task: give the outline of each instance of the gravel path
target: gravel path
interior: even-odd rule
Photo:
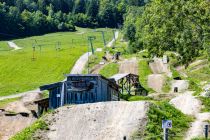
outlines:
[[[83,69],[84,71],[85,66],[88,61],[88,57],[93,54],[90,52],[86,52],[88,53],[83,54],[77,61],[72,69],[70,73],[73,74],[82,74]]]
[[[51,140],[122,140],[125,135],[128,139],[136,130],[143,131],[147,122],[147,112],[149,108],[149,103],[144,101],[136,102],[125,102],[121,101],[119,102],[104,102],[89,104],[75,105],[63,107],[58,109],[54,115],[48,117],[47,121],[51,124],[49,133],[45,133],[49,138]]]

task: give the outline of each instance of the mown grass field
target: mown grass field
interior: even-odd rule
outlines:
[[[40,85],[55,82],[64,79],[64,74],[68,74],[76,61],[81,55],[87,51],[88,42],[87,39],[88,36],[96,36],[96,38],[93,42],[95,48],[103,47],[102,36],[100,32],[96,32],[92,29],[88,29],[78,28],[78,32],[66,32],[52,33],[40,36],[35,36],[21,39],[11,40],[19,46],[23,48],[22,50],[14,51],[7,46],[7,41],[1,41],[0,44],[0,96],[4,96],[38,88]],[[101,30],[106,30],[105,37],[107,42],[111,40],[113,36],[111,29],[98,29]],[[33,44],[37,45],[36,46],[34,55],[36,60],[32,61],[33,53]],[[56,45],[58,41],[61,45]]]

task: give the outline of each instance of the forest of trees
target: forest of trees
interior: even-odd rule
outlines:
[[[187,64],[200,54],[204,49],[208,50],[210,45],[209,41],[210,37],[209,35],[210,31],[210,4],[209,0],[131,0],[0,0],[0,39],[7,39],[10,37],[18,37],[36,35],[52,32],[63,31],[75,31],[75,26],[95,28],[100,27],[122,28],[124,33],[124,38],[129,41],[129,51],[136,53],[138,50],[147,49],[150,56],[162,56],[167,51],[173,51],[180,54],[180,62]]]
[[[0,0],[0,35],[3,35],[7,37],[12,34],[13,37],[18,36],[25,36],[36,35],[50,32],[63,31],[75,31],[75,26],[84,27],[93,27],[91,28],[100,27],[110,27],[115,28],[121,26],[123,23],[123,17],[127,10],[128,6],[141,6],[145,5],[145,0]]]
[[[124,28],[124,32],[125,36],[129,41],[129,47],[132,52],[135,52],[141,49],[147,49],[151,57],[154,56],[161,56],[167,51],[172,51],[177,52],[180,56],[179,61],[187,66],[195,57],[199,56],[202,52],[210,49],[210,2],[207,0],[153,0],[144,7],[146,8],[139,7],[130,9],[125,19]]]

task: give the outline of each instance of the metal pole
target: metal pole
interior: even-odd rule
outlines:
[[[115,30],[113,30],[113,37],[116,42],[115,34]]]
[[[164,128],[164,140],[168,140],[168,128]]]
[[[208,125],[206,125],[204,126],[205,132],[205,138],[208,139],[208,132],[209,130]]]
[[[89,44],[88,47],[88,69],[87,67],[88,71],[88,75],[89,73]]]
[[[104,47],[106,47],[106,42],[104,34],[104,31],[102,31],[102,35],[104,44]]]

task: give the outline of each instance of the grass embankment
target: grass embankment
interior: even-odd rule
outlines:
[[[81,55],[87,51],[88,42],[87,40],[87,36],[96,36],[96,40],[93,41],[94,47],[103,47],[102,35],[98,32],[94,32],[90,29],[79,29],[78,32],[63,32],[46,34],[46,35],[30,37],[22,39],[13,40],[18,46],[23,48],[22,50],[12,51],[8,46],[6,41],[0,41],[0,79],[0,96],[4,96],[38,88],[39,86],[43,84],[55,82],[64,79],[64,74],[69,73],[71,69],[76,61]],[[108,28],[105,36],[107,41],[110,41],[112,38],[112,31]],[[32,46],[33,44],[37,45],[35,49],[35,60],[32,62],[33,52]],[[60,46],[55,44],[60,41]],[[86,32],[83,34],[78,34],[81,32]],[[100,30],[105,30],[104,28]]]
[[[104,68],[100,70],[99,74],[100,74],[108,78],[118,73],[119,71],[119,65],[116,63],[109,63],[111,64],[107,64]]]
[[[34,139],[33,136],[38,130],[43,130],[41,131],[49,129],[48,128],[47,123],[46,125],[45,121],[41,118],[36,121],[30,126],[26,128],[20,132],[16,134],[16,135],[9,139],[12,140],[32,140]],[[39,139],[38,137],[37,140]]]
[[[190,117],[185,115],[180,111],[175,108],[167,102],[156,102],[156,104],[152,104],[148,113],[148,121],[145,132],[143,134],[145,138],[146,139],[150,139],[161,140],[163,137],[163,130],[161,124],[162,126],[162,120],[172,120],[172,125],[173,125],[172,129],[169,130],[169,133],[170,139],[175,140],[179,140],[183,138],[186,131],[189,127],[190,122],[194,121],[192,120],[194,119]]]
[[[147,60],[140,60],[139,63],[139,79],[141,84],[147,91],[152,92],[153,90],[152,89],[148,87],[147,80],[148,82],[148,77],[151,73],[152,75],[152,72],[150,68],[149,67]]]

